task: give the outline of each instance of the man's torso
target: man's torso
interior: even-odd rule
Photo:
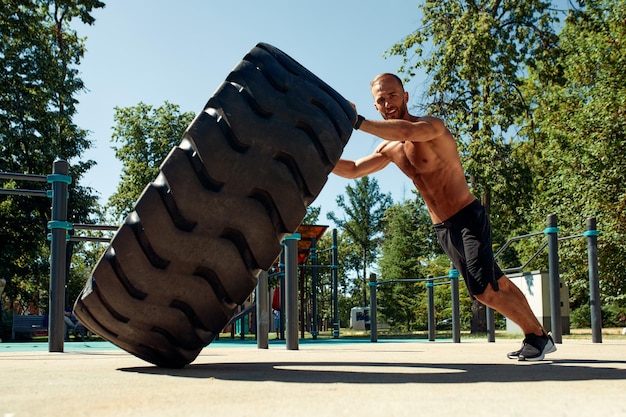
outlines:
[[[447,219],[472,202],[475,198],[470,192],[458,154],[455,141],[451,134],[448,132],[442,136],[427,142],[397,142],[385,141],[377,150],[397,165],[413,182],[426,203],[433,222],[438,223]]]

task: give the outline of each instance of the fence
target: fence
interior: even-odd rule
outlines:
[[[63,160],[54,160],[51,176],[0,172],[0,178],[26,181],[45,182],[52,184],[52,190],[0,189],[0,194],[45,197],[52,198],[52,215],[48,227],[51,231],[48,237],[51,242],[49,304],[49,352],[63,352],[64,332],[64,323],[63,318],[65,293],[67,240],[108,241],[108,238],[69,236],[67,232],[74,229],[95,230],[117,230],[116,226],[73,224],[67,221],[68,186],[72,182],[69,174],[68,163]],[[602,343],[602,329],[598,269],[597,238],[598,234],[595,218],[588,218],[586,222],[586,231],[582,234],[558,238],[557,214],[549,214],[547,218],[547,228],[542,232],[531,233],[509,239],[495,255],[496,256],[512,243],[527,237],[543,234],[547,235],[547,242],[521,267],[504,270],[508,272],[524,269],[547,245],[550,289],[551,323],[553,338],[556,343],[562,343],[562,329],[560,309],[560,283],[558,249],[559,240],[583,237],[587,238],[592,335],[592,342]],[[295,234],[286,239],[285,283],[287,324],[288,330],[287,345],[288,349],[297,349],[297,241],[300,237]],[[418,279],[393,280],[377,282],[375,274],[369,281],[370,290],[371,342],[377,342],[376,293],[377,286],[386,283],[428,281],[427,288],[432,289],[436,281],[445,277]],[[458,308],[459,299],[458,288],[458,271],[452,268],[448,276],[451,285],[453,309],[453,341],[460,342],[460,322]],[[495,341],[495,327],[493,311],[487,308],[488,338],[490,342]],[[432,297],[429,291],[429,338],[434,336],[434,312],[432,304]],[[334,309],[333,337],[339,337],[338,305],[335,296]],[[337,265],[336,240],[336,230],[333,230],[333,264]],[[336,294],[337,284],[337,268],[333,268],[333,284]]]
[[[49,340],[49,352],[63,352],[64,334],[64,323],[63,316],[64,312],[65,286],[66,252],[67,231],[73,227],[67,221],[68,184],[71,184],[71,178],[68,174],[68,162],[61,160],[54,160],[52,174],[47,176],[26,174],[8,173],[0,173],[0,178],[29,181],[46,182],[52,184],[52,190],[48,191],[40,190],[12,189],[0,189],[0,194],[46,197],[52,198],[52,215],[48,227],[52,232],[47,236],[51,242],[49,299],[49,322],[48,326]]]
[[[592,343],[602,343],[602,326],[600,304],[598,265],[597,240],[598,233],[595,218],[587,218],[586,223],[586,231],[581,234],[563,237],[558,237],[557,214],[549,214],[547,218],[547,226],[544,231],[526,234],[509,239],[494,256],[495,258],[514,242],[537,235],[547,235],[547,240],[526,263],[518,267],[502,270],[506,273],[523,271],[547,246],[548,250],[548,264],[551,322],[552,337],[556,343],[562,343],[562,331],[558,242],[564,240],[583,237],[587,239],[592,334]],[[371,341],[376,342],[378,338],[377,333],[377,309],[376,292],[379,285],[394,283],[427,282],[428,296],[428,326],[429,340],[434,340],[435,322],[432,290],[436,281],[446,278],[450,278],[450,282],[443,282],[451,284],[453,317],[452,324],[453,342],[460,342],[460,330],[458,280],[458,271],[451,267],[448,277],[405,279],[378,281],[375,274],[370,275],[370,316]],[[493,310],[487,307],[487,336],[489,342],[495,342],[495,319]]]

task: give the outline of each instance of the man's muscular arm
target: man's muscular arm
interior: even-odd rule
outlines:
[[[390,160],[384,155],[377,150],[372,154],[354,161],[342,159],[339,160],[332,172],[335,174],[345,178],[353,179],[362,177],[378,171],[382,169],[389,164]]]
[[[402,119],[382,120],[364,120],[358,129],[389,141],[403,141],[424,142],[432,140],[443,134],[447,129],[441,120],[433,117],[422,117],[415,121],[410,121]]]

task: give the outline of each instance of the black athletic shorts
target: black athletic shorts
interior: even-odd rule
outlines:
[[[498,288],[497,280],[504,274],[493,258],[491,228],[490,221],[481,203],[476,200],[442,223],[433,224],[441,247],[451,260],[453,264],[463,277],[470,293],[473,296],[482,294],[490,283],[496,292]]]

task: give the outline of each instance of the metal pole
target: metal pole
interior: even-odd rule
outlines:
[[[312,307],[312,327],[311,332],[313,340],[317,340],[318,332],[318,323],[317,300],[317,294],[318,270],[317,266],[318,264],[316,246],[316,241],[315,237],[311,237],[311,241],[310,256],[312,269],[311,272],[311,285]]]
[[[244,315],[242,315],[240,319],[237,321],[239,321],[240,335],[240,340],[245,340],[245,322],[246,316]],[[242,304],[240,307],[240,311],[241,313],[244,309],[244,307]]]
[[[26,174],[20,173],[4,172],[0,172],[0,179],[6,179],[25,180],[35,182],[48,182],[48,178],[46,175]]]
[[[49,337],[49,352],[64,352],[64,319],[66,256],[67,230],[72,227],[67,221],[68,184],[72,182],[68,174],[68,163],[63,160],[55,160],[53,164],[53,173],[48,178],[48,182],[52,184],[52,216],[48,226],[51,231],[50,277],[49,294],[49,327],[48,331]]]
[[[88,224],[74,224],[73,227],[74,230],[86,230],[107,231],[117,231],[119,228],[119,226],[110,225]]]
[[[426,284],[428,297],[428,329],[429,341],[435,341],[435,320],[434,297],[434,284],[433,275],[428,275],[428,280]]]
[[[298,288],[300,289],[299,294],[299,325],[300,337],[304,339],[306,330],[306,321],[305,314],[307,309],[306,304],[306,295],[305,268],[298,268],[299,275]],[[299,263],[298,255],[296,253],[296,258]]]
[[[289,350],[298,350],[298,277],[297,272],[298,268],[297,251],[298,249],[297,244],[301,236],[297,233],[284,237],[284,242],[286,251],[285,262],[285,295],[286,329],[286,348]]]
[[[17,195],[28,196],[47,197],[47,191],[43,190],[38,190],[16,189],[10,189],[0,188],[0,195]]]
[[[486,305],[487,332],[488,342],[495,342],[495,317],[494,310]]]
[[[460,275],[458,269],[457,271],[452,264],[449,272],[449,276],[451,280],[451,295],[453,319],[453,343],[460,343],[460,309],[459,288],[458,279]]]
[[[256,289],[256,306],[257,328],[257,345],[258,349],[268,349],[269,339],[270,318],[271,314],[270,309],[268,281],[268,276],[267,271],[261,271],[258,277],[258,281]]]
[[[285,264],[286,248],[283,241],[283,249],[279,257],[279,266],[280,270],[279,279],[279,323],[278,330],[279,340],[285,340],[285,299]]]
[[[333,229],[332,234],[332,239],[333,243],[332,250],[332,270],[331,270],[333,290],[333,338],[335,339],[339,338],[340,330],[340,326],[338,314],[338,257],[337,234],[337,229]]]
[[[597,240],[598,232],[596,226],[596,218],[588,218],[586,222],[586,231],[583,235],[587,237],[590,293],[591,320],[592,334],[592,343],[602,343],[602,322],[600,298],[599,280],[598,271],[598,259]]]
[[[547,227],[544,232],[548,237],[548,251],[549,279],[551,315],[551,327],[552,337],[555,343],[562,343],[562,335],[560,289],[559,259],[558,254],[558,239],[557,214],[551,214],[547,216]]]
[[[369,278],[370,296],[370,342],[377,342],[377,298],[377,277],[375,273],[371,273]]]

